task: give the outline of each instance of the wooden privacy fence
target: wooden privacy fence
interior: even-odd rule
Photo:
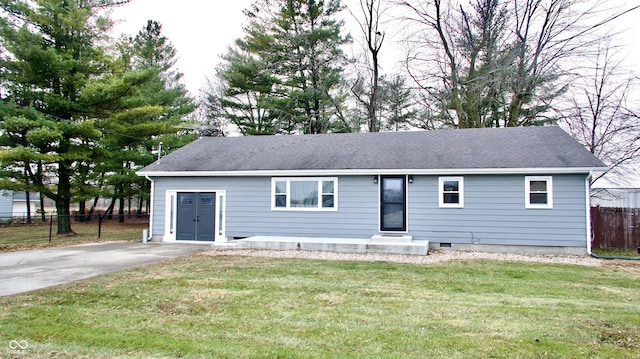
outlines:
[[[592,248],[615,248],[634,249],[640,247],[640,209],[634,208],[620,208],[598,207],[591,207],[591,215],[593,235],[593,239]]]

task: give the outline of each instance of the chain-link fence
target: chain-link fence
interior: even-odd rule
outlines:
[[[141,214],[135,213],[120,215],[116,214],[112,215],[99,214],[83,215],[78,214],[66,215],[47,214],[46,216],[37,215],[29,216],[0,214],[0,248],[4,248],[16,246],[30,246],[51,243],[76,242],[103,240],[141,240],[143,230],[148,228],[149,220],[148,214]],[[64,231],[65,228],[59,228],[59,223],[69,221],[71,232]]]
[[[36,213],[29,215],[25,212],[0,212],[0,225],[22,224],[41,223],[46,221],[46,219],[38,213]]]

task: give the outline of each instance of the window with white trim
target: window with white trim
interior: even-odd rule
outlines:
[[[439,177],[439,207],[444,208],[464,208],[464,177]]]
[[[326,211],[337,210],[337,178],[272,178],[272,210],[297,210]]]
[[[530,176],[525,178],[525,208],[533,208],[548,209],[553,208],[553,184],[551,176]]]

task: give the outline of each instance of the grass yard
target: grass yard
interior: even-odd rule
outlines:
[[[429,265],[419,265],[379,262],[357,262],[200,255],[160,263],[31,293],[0,298],[0,356],[11,358],[192,358],[211,357],[234,358],[538,358],[637,358],[640,352],[640,265],[634,261],[618,264],[609,261],[601,268],[561,265],[483,261],[463,261]],[[25,349],[15,346],[20,343],[29,345]]]
[[[624,257],[627,258],[636,258],[640,259],[640,254],[637,249],[633,250],[634,249],[618,249],[600,248],[596,248],[598,249],[593,249],[593,253],[600,256]]]
[[[98,240],[98,222],[96,218],[90,222],[76,222],[72,223],[72,230],[76,233],[73,235],[56,235],[56,223],[53,224],[51,242],[49,242],[50,227],[48,223],[43,223],[28,225],[24,224],[12,225],[0,225],[0,252],[44,247],[48,246],[63,245]],[[127,219],[124,223],[118,223],[117,220],[104,220],[102,223],[100,240],[121,240],[125,241],[142,239],[142,230],[148,228],[148,220]]]

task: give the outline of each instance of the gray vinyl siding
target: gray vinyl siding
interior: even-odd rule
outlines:
[[[154,236],[164,234],[165,191],[183,188],[205,190],[226,190],[226,237],[245,237],[257,235],[365,238],[377,233],[378,220],[377,197],[377,185],[372,182],[373,176],[363,177],[339,177],[338,182],[338,211],[271,211],[271,177],[164,178],[155,178],[153,232]]]
[[[525,245],[547,246],[586,247],[586,206],[585,175],[553,175],[553,209],[525,209],[525,176],[520,175],[504,176],[464,176],[464,208],[438,208],[437,177],[414,177],[414,183],[410,185],[409,229],[415,239],[427,239],[434,242],[444,242],[466,244]]]
[[[0,218],[11,218],[13,210],[13,192],[10,191],[0,190]]]
[[[418,241],[426,239],[436,242],[491,244],[582,247],[586,246],[586,201],[584,175],[553,175],[553,209],[525,209],[525,175],[474,175],[464,177],[464,208],[438,208],[438,176],[413,176],[413,183],[407,184],[408,202],[408,234]],[[379,184],[373,184],[373,176],[339,176],[338,181],[338,211],[318,212],[286,211],[271,211],[271,177],[191,177],[171,178],[161,177],[155,178],[154,213],[152,228],[155,237],[164,233],[165,190],[226,190],[226,237],[247,237],[257,235],[357,238],[366,238],[379,233]]]

